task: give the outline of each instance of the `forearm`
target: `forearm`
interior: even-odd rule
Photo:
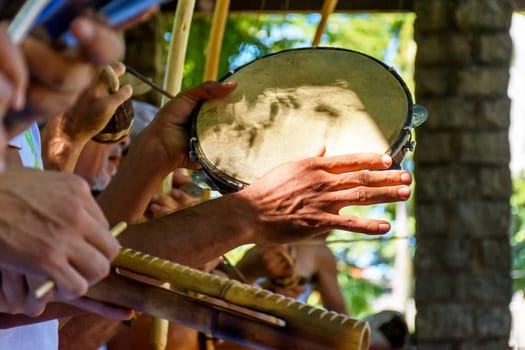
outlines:
[[[119,221],[124,221],[131,223],[139,221],[143,214],[152,196],[158,189],[162,181],[169,173],[170,169],[157,159],[155,150],[150,149],[147,137],[140,136],[133,143],[121,167],[108,186],[98,198],[99,204],[111,224],[114,224]]]
[[[331,257],[331,260],[325,259],[329,262],[322,264],[317,275],[319,290],[324,307],[329,310],[344,314],[348,314],[348,310],[345,302],[344,297],[338,282],[337,275],[338,273],[336,265],[335,258]]]
[[[44,168],[48,170],[57,170],[72,173],[78,160],[80,154],[89,139],[78,137],[72,138],[65,133],[63,127],[63,116],[58,116],[51,119],[42,131],[42,156],[44,164]]]
[[[209,261],[242,244],[252,243],[255,239],[255,227],[251,223],[255,221],[251,216],[249,206],[236,194],[232,194],[191,207],[177,211],[164,217],[146,222],[129,226],[119,238],[123,246],[142,251],[155,256],[191,266],[198,266]]]

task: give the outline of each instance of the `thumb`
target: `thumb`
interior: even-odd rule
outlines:
[[[127,84],[123,86],[120,89],[114,93],[107,96],[106,99],[108,103],[116,108],[132,97],[133,91],[132,86]]]
[[[159,117],[165,119],[168,123],[176,125],[186,125],[191,114],[199,102],[215,98],[224,97],[233,91],[237,85],[236,83],[231,81],[227,82],[215,82],[209,81],[197,86],[186,90],[180,93],[165,105],[159,113]]]

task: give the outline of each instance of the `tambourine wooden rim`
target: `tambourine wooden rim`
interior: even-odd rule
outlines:
[[[231,71],[219,80],[224,81],[236,73],[262,60],[275,56],[285,54],[290,52],[313,51],[340,51],[358,55],[367,59],[389,72],[392,77],[399,83],[399,86],[403,91],[406,98],[406,107],[407,111],[404,122],[395,140],[390,146],[386,153],[394,158],[397,163],[401,161],[407,148],[411,148],[412,130],[413,127],[412,122],[414,110],[414,105],[412,96],[406,84],[399,74],[394,69],[383,62],[369,55],[356,51],[342,48],[324,47],[308,47],[302,48],[285,50],[270,54],[256,59]],[[190,155],[191,159],[200,163],[205,171],[208,178],[216,189],[223,193],[233,192],[240,190],[250,184],[233,177],[220,169],[207,158],[198,137],[198,133],[197,129],[199,112],[206,101],[199,103],[192,113],[191,133],[190,142]]]

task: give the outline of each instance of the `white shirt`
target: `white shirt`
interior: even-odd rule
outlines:
[[[0,330],[0,350],[58,350],[58,319],[44,322],[23,326]],[[25,167],[32,167],[42,169],[41,147],[39,130],[37,124],[33,123],[29,129],[10,140],[9,145],[18,148],[22,162]]]

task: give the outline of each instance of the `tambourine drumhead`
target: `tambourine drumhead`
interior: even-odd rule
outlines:
[[[366,152],[387,153],[399,148],[397,144],[404,127],[410,124],[412,101],[410,94],[399,76],[378,61],[366,55],[348,50],[324,48],[309,48],[285,51],[258,59],[242,67],[224,79],[236,81],[239,85],[228,97],[207,101],[200,106],[194,121],[193,139],[196,144],[194,152],[205,168],[216,176],[244,185],[251,183],[273,167],[284,162],[309,156],[313,150],[326,145],[326,156]]]

